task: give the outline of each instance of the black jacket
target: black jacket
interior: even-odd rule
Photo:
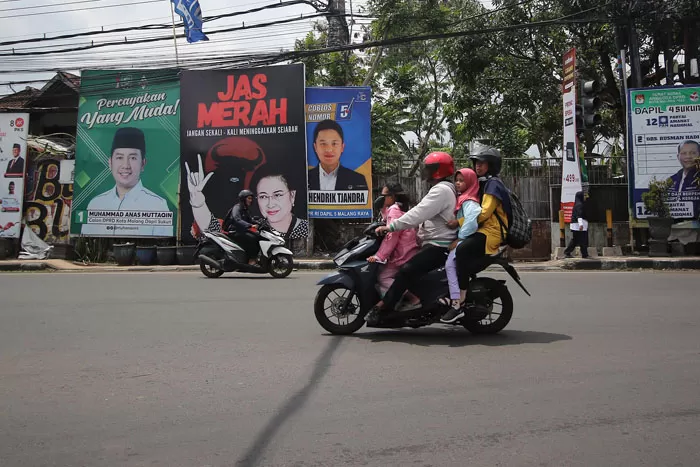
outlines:
[[[241,204],[243,203],[238,203],[233,206],[227,215],[223,225],[223,229],[228,232],[231,232],[231,227],[234,227],[235,232],[240,233],[246,232],[253,224],[252,218],[248,209]]]
[[[584,195],[582,191],[576,193],[575,198],[575,203],[572,212],[572,216],[571,218],[572,222],[578,222],[579,217],[580,218],[588,221],[588,218],[585,207]]]
[[[366,180],[363,175],[340,165],[338,171],[335,188],[336,191],[345,191],[368,190],[368,185]],[[308,171],[309,190],[316,191],[320,190],[320,165]]]

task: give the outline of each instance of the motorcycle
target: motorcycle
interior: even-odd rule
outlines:
[[[328,332],[339,335],[353,334],[365,324],[365,316],[380,299],[377,284],[378,263],[369,263],[366,258],[375,254],[379,249],[382,239],[375,234],[375,229],[384,223],[375,221],[364,230],[363,235],[348,242],[334,258],[338,271],[323,278],[316,284],[322,286],[317,293],[314,304],[315,317],[320,325]],[[465,305],[465,316],[452,324],[462,326],[473,334],[495,334],[505,328],[512,318],[513,310],[513,299],[504,280],[481,276],[477,274],[471,278]],[[444,267],[427,273],[410,291],[421,299],[421,309],[384,313],[378,324],[366,326],[374,328],[418,328],[440,323],[440,318],[450,307],[440,303],[438,299],[449,295],[446,273]],[[497,254],[485,257],[477,269],[481,272],[492,265],[498,265],[530,296],[514,267],[503,257],[504,249]]]
[[[249,258],[244,249],[230,236],[223,232],[203,232],[203,238],[196,247],[194,256],[199,259],[201,272],[208,278],[218,278],[226,272],[240,272],[264,274],[268,273],[274,278],[285,278],[293,271],[293,253],[284,246],[285,242],[282,234],[273,230],[265,220],[257,220],[259,227],[258,233],[260,237],[259,242],[260,252],[255,265],[248,264]]]

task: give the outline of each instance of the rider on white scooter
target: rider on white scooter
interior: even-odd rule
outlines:
[[[454,218],[454,212],[456,204],[456,190],[452,182],[455,171],[453,158],[445,152],[432,152],[425,157],[422,178],[430,184],[431,188],[421,202],[389,225],[378,227],[375,233],[380,234],[387,232],[419,227],[418,234],[422,249],[399,270],[392,285],[387,292],[381,309],[375,308],[365,318],[369,325],[378,324],[382,314],[394,311],[404,293],[424,275],[445,264],[449,245],[457,238],[457,231],[448,227],[447,223]],[[407,311],[421,307],[421,304],[399,307],[395,311]]]
[[[227,214],[222,227],[225,232],[233,232],[232,239],[244,249],[249,259],[249,264],[253,265],[257,262],[257,258],[259,251],[259,242],[260,238],[257,233],[258,227],[253,221],[250,211],[250,207],[253,203],[254,197],[253,193],[249,190],[242,190],[238,196],[239,202],[231,208]]]

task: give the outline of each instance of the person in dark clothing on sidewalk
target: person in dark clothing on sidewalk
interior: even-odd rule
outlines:
[[[572,253],[576,246],[579,246],[581,251],[581,255],[584,259],[588,257],[588,223],[585,202],[585,198],[584,192],[580,191],[575,194],[575,202],[572,213],[570,226],[572,234],[572,239],[569,244],[564,253],[567,258],[572,258]]]
[[[232,239],[243,248],[248,256],[249,264],[255,264],[259,249],[259,237],[257,233],[257,227],[253,222],[250,212],[250,207],[253,203],[254,197],[252,192],[248,190],[242,190],[239,194],[239,202],[230,209],[223,223],[223,230],[227,232],[233,231]]]

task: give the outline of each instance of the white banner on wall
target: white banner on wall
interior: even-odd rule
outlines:
[[[0,113],[0,238],[19,238],[21,227],[23,195],[27,156],[27,147],[26,142],[28,134],[29,118],[29,113]]]

